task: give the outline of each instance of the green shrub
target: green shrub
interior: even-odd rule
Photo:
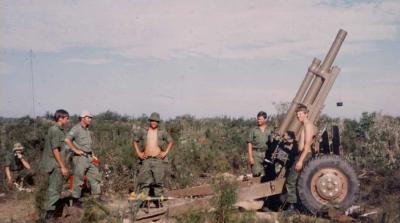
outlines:
[[[234,220],[233,216],[234,210],[234,205],[237,200],[238,182],[224,177],[218,177],[213,180],[213,187],[215,194],[211,201],[212,205],[215,209],[213,214],[214,216],[213,222],[222,223],[233,222]]]

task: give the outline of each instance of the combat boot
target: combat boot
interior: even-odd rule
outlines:
[[[283,213],[285,217],[289,217],[295,215],[300,214],[300,212],[296,205],[297,204],[291,203],[289,203],[287,209],[283,212],[285,213]]]
[[[53,210],[49,210],[46,212],[45,221],[48,222],[53,222],[55,219],[55,211]]]
[[[72,201],[72,205],[73,207],[82,209],[83,207],[83,202],[78,198],[73,198]]]

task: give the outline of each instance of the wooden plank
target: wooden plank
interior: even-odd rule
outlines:
[[[192,197],[204,196],[213,195],[214,193],[212,186],[208,184],[204,184],[204,185],[193,187],[175,190],[172,190],[167,192],[168,196],[177,198]],[[261,181],[260,177],[256,177],[254,178],[250,178],[249,180],[245,181],[239,181],[239,187],[247,187],[254,184],[259,183]]]
[[[249,186],[245,187],[240,187],[238,194],[238,201],[247,200],[252,200],[261,198],[273,195],[279,194],[282,192],[284,183],[285,182],[285,178],[281,178],[273,181],[269,181],[264,183],[253,184]]]
[[[146,214],[142,213],[136,217],[136,221],[141,223],[148,222],[152,220],[160,219],[165,214],[170,217],[177,216],[191,210],[198,210],[210,208],[210,202],[213,192],[210,184],[196,187],[171,191],[167,194],[172,197],[178,197],[203,196],[207,193],[207,196],[193,199],[178,199],[167,202],[167,212],[165,208],[155,209],[150,209],[150,213]],[[260,179],[258,178],[253,178],[252,180],[239,182],[239,189],[237,202],[249,201],[281,193],[285,182],[285,178],[281,178],[276,180],[262,183],[259,183]]]
[[[285,180],[284,178],[275,180],[263,183],[257,183],[254,181],[249,181],[241,182],[239,188],[237,201],[239,202],[244,201],[257,199],[281,193],[282,191]],[[213,196],[208,196],[203,198],[189,199],[191,200],[185,199],[179,201],[174,204],[169,205],[168,214],[170,216],[176,216],[192,209],[196,209],[197,210],[211,207],[210,206],[210,200]]]
[[[130,222],[146,223],[155,221],[159,220],[164,217],[168,210],[168,208],[167,207],[164,207],[160,208],[152,208],[146,209],[150,212],[146,213],[144,210],[147,208],[140,208],[138,212],[135,216],[134,219],[130,219]],[[133,208],[135,207],[130,207]]]
[[[189,201],[186,199],[181,202],[169,205],[168,211],[167,215],[171,217],[177,216],[191,210],[199,210],[203,209],[210,208],[210,201],[212,197],[213,196],[209,196],[207,197],[200,198],[194,199],[190,199]]]
[[[167,193],[169,197],[181,198],[188,197],[204,196],[211,195],[214,193],[212,188],[209,184],[205,184],[205,185],[181,189],[169,191]]]

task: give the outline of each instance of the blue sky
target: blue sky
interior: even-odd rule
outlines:
[[[165,118],[186,114],[204,117],[225,115],[235,117],[252,117],[260,110],[276,113],[273,103],[287,102],[292,100],[313,58],[323,59],[339,29],[347,30],[348,35],[334,64],[342,70],[326,102],[325,113],[334,116],[356,118],[364,111],[377,111],[392,115],[400,115],[399,93],[400,77],[400,1],[232,1],[160,1],[58,1],[42,0],[10,1],[4,0],[0,2],[0,116],[15,117],[33,114],[33,95],[37,116],[62,107],[75,115],[84,109],[97,113],[109,110],[133,116],[159,111]],[[30,50],[34,51],[32,57],[34,82],[32,82],[30,64]],[[344,101],[344,106],[339,108],[334,105],[338,101]]]

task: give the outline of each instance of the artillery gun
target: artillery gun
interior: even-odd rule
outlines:
[[[238,201],[238,206],[244,202],[279,194],[283,191],[290,153],[295,149],[297,140],[302,127],[296,117],[295,109],[300,104],[306,105],[309,109],[309,118],[312,122],[316,123],[322,110],[326,98],[334,82],[340,71],[338,67],[332,65],[339,50],[347,34],[343,29],[339,31],[328,53],[322,63],[320,59],[314,58],[303,81],[286,114],[279,128],[274,134],[274,150],[271,157],[267,158],[266,163],[273,166],[275,170],[275,175],[273,179],[262,183],[260,177],[239,182]],[[349,163],[340,157],[338,128],[334,126],[332,143],[329,142],[326,129],[320,130],[314,141],[313,158],[307,162],[299,175],[297,186],[298,193],[301,204],[311,213],[316,214],[322,211],[329,205],[333,205],[337,208],[346,209],[354,202],[359,190],[359,183],[356,173]],[[168,191],[168,196],[172,198],[165,208],[140,214],[136,218],[136,222],[146,222],[158,219],[165,215],[173,217],[192,209],[207,208],[214,191],[210,185],[203,185],[184,189]]]
[[[340,143],[338,126],[333,126],[332,131],[332,144],[329,141],[327,128],[321,129],[314,139],[313,157],[305,166],[301,172],[298,179],[297,186],[298,195],[302,205],[311,213],[316,214],[324,209],[324,207],[331,205],[344,209],[349,207],[354,202],[359,190],[359,182],[356,174],[354,170],[348,162],[340,157],[339,143]],[[295,110],[301,104],[306,105],[309,110],[309,117],[310,121],[316,124],[324,106],[324,103],[337,77],[340,72],[340,68],[332,65],[347,34],[348,33],[340,29],[328,53],[322,63],[319,59],[315,58],[309,67],[305,77],[284,118],[278,130],[274,135],[276,148],[272,155],[271,160],[272,165],[278,165],[277,178],[281,178],[285,177],[288,158],[295,146],[301,130],[301,123],[297,120]]]

